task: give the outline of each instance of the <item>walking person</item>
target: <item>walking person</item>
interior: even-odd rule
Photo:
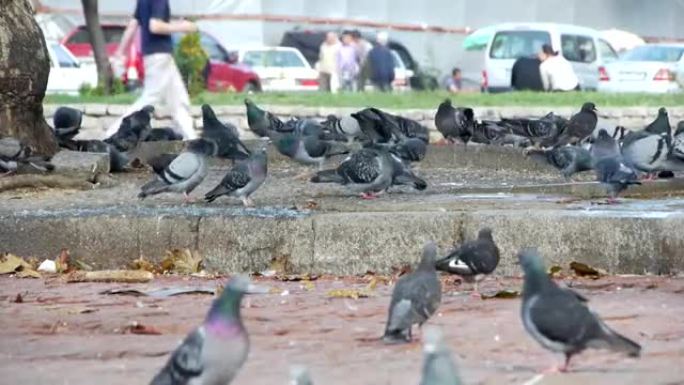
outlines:
[[[383,92],[388,92],[392,90],[392,83],[395,77],[394,70],[394,60],[391,51],[387,46],[388,40],[388,34],[385,32],[379,32],[377,36],[377,43],[371,50],[368,55],[368,59],[370,67],[370,79],[375,88]]]
[[[342,36],[342,44],[337,53],[337,71],[340,82],[340,90],[345,91],[355,91],[359,71],[359,66],[356,47],[350,32],[345,32]]]
[[[332,32],[328,32],[324,41],[321,45],[319,52],[319,60],[317,64],[317,68],[319,72],[319,90],[325,92],[336,92],[338,83],[337,79],[337,53],[340,47],[338,38],[336,33]]]
[[[369,53],[373,46],[369,41],[363,38],[359,30],[353,30],[351,33],[356,51],[357,60],[358,60],[359,73],[357,77],[357,91],[364,91],[366,83],[368,79],[370,70],[367,58]]]
[[[554,51],[550,45],[544,44],[541,51],[537,56],[541,62],[539,69],[544,90],[549,91],[572,91],[580,89],[578,79],[570,63],[563,57],[558,52]]]
[[[130,106],[126,113],[115,122],[105,133],[108,137],[114,134],[118,129],[124,117],[148,105],[158,107],[161,103],[170,110],[177,130],[185,140],[194,139],[198,137],[193,128],[193,120],[190,113],[190,100],[184,83],[173,57],[173,47],[171,33],[188,33],[197,31],[196,25],[192,22],[184,20],[171,21],[169,0],[137,0],[135,11],[125,30],[120,43],[114,55],[117,60],[121,60],[140,27],[141,45],[145,75],[142,94],[134,104]]]

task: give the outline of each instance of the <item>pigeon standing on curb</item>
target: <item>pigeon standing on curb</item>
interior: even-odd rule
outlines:
[[[587,102],[582,105],[580,112],[573,115],[559,136],[556,145],[575,144],[589,136],[594,132],[598,121],[595,104],[591,102]]]
[[[53,125],[54,133],[59,142],[72,140],[79,132],[81,127],[83,112],[79,110],[69,107],[64,107],[64,106],[57,109],[53,117]]]
[[[621,150],[619,145],[616,139],[609,134],[606,129],[600,129],[597,136],[592,143],[590,152],[593,163],[597,162],[601,159],[607,157],[611,157],[620,156]]]
[[[213,109],[207,104],[203,104],[202,107],[203,128],[201,137],[208,140],[215,142],[216,146],[216,151],[215,156],[222,158],[234,160],[247,159],[250,155],[250,151],[239,138],[236,134],[235,129],[227,126],[218,120]]]
[[[474,118],[474,112],[472,108],[454,108],[450,99],[447,99],[440,104],[434,118],[435,125],[438,131],[443,135],[445,140],[453,143],[457,139],[466,145],[473,135],[475,123]]]
[[[244,101],[246,109],[247,122],[250,129],[253,133],[259,137],[267,137],[270,130],[271,131],[280,131],[283,125],[283,122],[273,114],[258,107],[254,102],[249,99],[245,99]]]
[[[208,167],[206,157],[216,153],[216,143],[201,138],[187,142],[187,148],[180,154],[166,167],[162,173],[157,175],[155,179],[142,186],[141,191],[138,197],[142,199],[148,196],[166,192],[170,192],[183,193],[186,202],[189,202],[188,194],[194,190],[204,179],[208,173]]]
[[[347,138],[347,142],[350,143],[361,135],[361,129],[359,123],[355,118],[350,115],[344,115],[339,118],[333,115],[329,115],[326,120],[322,122],[322,125],[332,132],[343,135]]]
[[[244,327],[240,312],[241,300],[246,293],[265,293],[265,289],[259,288],[253,285],[246,276],[236,276],[229,281],[220,296],[214,302],[203,324],[188,335],[182,343],[173,353],[165,365],[152,381],[150,385],[226,385],[230,384],[246,360],[249,352],[250,345],[247,331]]]
[[[624,191],[631,185],[640,185],[638,178],[637,172],[623,161],[621,157],[606,157],[599,160],[594,166],[598,181],[605,186],[608,194],[608,203],[618,203],[617,198],[620,192]]]
[[[453,360],[450,352],[443,338],[442,332],[438,327],[432,326],[427,326],[424,335],[423,360],[422,377],[420,385],[459,385],[462,383],[459,376],[457,368]]]
[[[436,262],[436,269],[461,276],[467,281],[474,282],[473,296],[480,296],[478,289],[478,281],[488,275],[494,272],[499,263],[500,257],[500,252],[492,236],[492,232],[490,228],[484,228],[479,231],[477,239],[463,243],[459,248],[453,251],[445,257]]]
[[[151,129],[150,124],[154,110],[154,106],[146,106],[139,110],[123,118],[120,126],[114,134],[108,138],[104,139],[104,142],[115,147],[118,152],[125,153],[131,151],[136,148],[139,143],[146,137]]]
[[[41,174],[50,172],[54,170],[55,166],[51,164],[48,157],[36,155],[32,155],[31,149],[19,140],[13,137],[5,137],[0,139],[0,177],[15,174]]]
[[[523,324],[527,332],[539,343],[545,348],[565,355],[565,364],[555,369],[562,371],[567,371],[571,357],[587,348],[606,349],[625,353],[632,357],[639,357],[641,346],[611,329],[594,313],[589,310],[581,296],[568,289],[561,289],[549,278],[543,262],[536,249],[524,249],[519,252],[518,257],[524,273],[523,299],[521,309]]]
[[[646,126],[644,130],[650,133],[655,134],[665,134],[671,131],[671,127],[669,123],[669,118],[667,110],[664,106],[658,109],[658,114],[655,120]]]
[[[287,157],[301,164],[308,165],[317,165],[319,172],[322,168],[325,160],[333,156],[346,154],[350,151],[344,144],[332,141],[326,141],[322,140],[316,136],[308,136],[295,133],[283,133],[270,131],[269,136],[278,152]]]
[[[421,326],[435,313],[441,302],[441,283],[435,270],[436,246],[434,242],[429,242],[424,247],[421,261],[416,270],[400,278],[394,287],[389,308],[388,320],[382,340],[387,343],[395,343],[410,342],[412,338],[412,325],[417,324]]]
[[[587,171],[592,169],[592,158],[590,152],[586,149],[577,145],[564,145],[562,146],[555,146],[551,149],[547,149],[531,147],[526,148],[523,152],[525,156],[529,156],[535,158],[540,158],[545,162],[550,164],[560,170],[561,174],[564,178],[568,179],[573,175],[580,172]]]
[[[254,205],[249,196],[260,187],[266,179],[267,173],[267,158],[266,145],[261,150],[253,153],[249,159],[239,162],[227,173],[219,184],[205,195],[206,202],[212,202],[219,197],[225,195],[239,197],[246,208]]]

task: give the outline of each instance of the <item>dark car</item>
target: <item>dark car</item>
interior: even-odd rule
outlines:
[[[220,92],[233,89],[239,92],[260,91],[261,85],[259,77],[252,69],[247,66],[237,63],[237,55],[228,51],[210,34],[200,31],[200,42],[209,58],[208,66],[205,72],[207,90],[213,92]],[[144,68],[140,46],[140,39],[138,33],[126,54],[122,79],[126,85],[133,88],[135,83],[144,81]],[[93,62],[93,55],[86,26],[79,26],[66,35],[61,43],[83,62]],[[103,25],[107,54],[111,57],[117,49],[125,28],[123,25]],[[174,34],[172,38],[176,46],[182,35]]]
[[[328,30],[296,30],[286,32],[283,36],[280,45],[299,49],[313,67],[318,59],[320,47],[324,40]],[[401,43],[395,40],[390,39],[387,47],[396,52],[409,70],[413,71],[414,75],[409,80],[410,87],[415,90],[434,89],[438,87],[438,82],[436,78],[421,71],[418,64],[413,58],[408,49]],[[375,44],[375,35],[362,32],[362,37],[373,44]]]

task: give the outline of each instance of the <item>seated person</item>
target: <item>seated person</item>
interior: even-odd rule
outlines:
[[[454,68],[450,77],[446,81],[446,88],[449,92],[453,93],[457,93],[463,91],[462,82],[462,76],[460,68]]]
[[[541,63],[539,68],[544,90],[549,91],[568,91],[579,90],[579,82],[571,64],[563,57],[558,52],[554,51],[550,45],[544,44],[541,51],[538,56]]]
[[[543,91],[544,87],[542,81],[540,70],[541,61],[536,57],[521,57],[516,60],[512,68],[511,75],[511,85],[514,90],[519,91],[525,90],[538,91]]]

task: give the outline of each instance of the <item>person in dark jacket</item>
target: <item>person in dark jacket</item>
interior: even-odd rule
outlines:
[[[544,91],[541,75],[539,70],[541,62],[538,57],[521,57],[516,60],[512,68],[511,75],[511,85],[514,90],[519,91],[525,90],[538,91]]]
[[[394,79],[394,60],[391,51],[387,46],[388,40],[388,34],[385,32],[380,32],[377,36],[377,44],[372,48],[368,54],[368,59],[370,67],[370,79],[374,86],[381,91],[387,92],[392,90],[392,83]]]

